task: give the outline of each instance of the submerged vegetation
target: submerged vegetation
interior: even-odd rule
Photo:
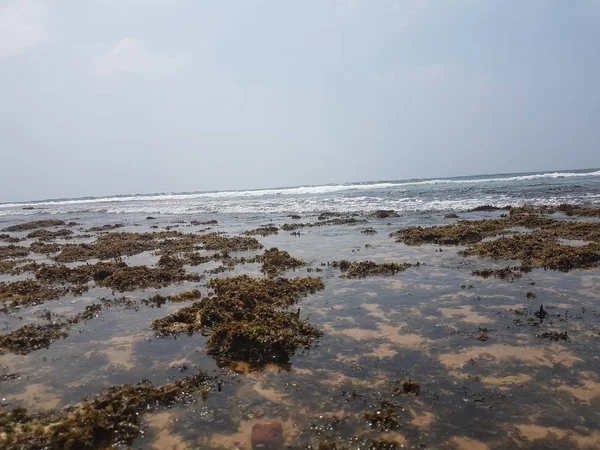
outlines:
[[[0,445],[7,450],[31,450],[45,448],[74,450],[78,448],[82,450],[113,447],[130,446],[133,440],[141,434],[140,417],[144,413],[176,404],[183,404],[195,401],[194,393],[209,388],[208,379],[203,373],[156,387],[150,381],[143,381],[134,386],[126,385],[113,387],[90,400],[86,400],[57,412],[47,413],[29,414],[25,408],[16,408],[11,411],[0,409]]]
[[[404,271],[410,267],[412,267],[412,264],[404,263],[386,263],[378,264],[372,261],[352,262],[345,260],[331,262],[332,267],[339,268],[342,272],[341,278],[363,278],[371,276],[392,275]]]
[[[397,241],[410,245],[432,244],[441,245],[465,245],[469,246],[460,253],[465,256],[475,256],[498,260],[519,260],[523,267],[532,268],[536,267],[567,271],[577,268],[588,268],[597,266],[600,261],[600,222],[579,222],[548,217],[543,214],[562,212],[570,216],[597,217],[600,209],[593,209],[563,205],[555,208],[548,207],[536,208],[512,208],[509,215],[497,219],[469,220],[461,220],[453,224],[428,227],[409,227],[391,234]],[[582,241],[582,245],[570,245],[563,240],[575,240]],[[496,276],[508,275],[507,271],[492,273]],[[475,275],[485,276],[486,272],[475,273]]]
[[[214,291],[214,295],[203,299],[162,319],[154,320],[153,327],[159,336],[166,336],[197,331],[210,331],[210,337],[206,343],[208,353],[227,361],[241,360],[257,365],[273,362],[286,363],[299,347],[306,347],[322,334],[319,330],[300,318],[298,313],[284,310],[298,301],[300,297],[324,288],[323,282],[318,278],[297,278],[293,279],[277,278],[257,279],[243,275],[234,278],[212,279],[207,286]]]
[[[296,269],[304,266],[305,262],[290,256],[288,252],[280,250],[276,248],[272,248],[265,251],[263,255],[258,258],[262,265],[261,271],[268,276],[275,276],[281,274],[281,273],[291,269]]]

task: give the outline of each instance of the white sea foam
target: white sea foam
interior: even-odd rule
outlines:
[[[388,189],[396,191],[414,186],[495,183],[511,183],[549,179],[589,177],[600,177],[600,170],[593,172],[556,172],[525,175],[484,178],[444,179],[389,182],[342,184],[316,186],[238,191],[201,192],[193,193],[177,193],[146,195],[116,196],[96,198],[58,200],[52,200],[36,202],[0,204],[0,216],[5,209],[13,210],[25,207],[52,208],[58,206],[77,205],[112,204],[158,202],[171,204],[178,201],[189,201],[204,199],[236,199],[282,196],[304,196],[332,194],[347,191],[369,191],[381,189]],[[117,206],[108,209],[119,210]],[[92,211],[97,209],[91,206]]]
[[[456,185],[474,185],[486,183],[499,188],[501,183],[512,185],[520,182],[564,178],[599,177],[600,171],[586,173],[574,172],[558,172],[524,175],[458,179],[438,179],[409,181],[344,184],[256,190],[189,193],[176,193],[43,201],[39,202],[0,204],[0,216],[48,213],[78,213],[89,212],[160,214],[214,213],[279,213],[292,212],[303,213],[326,210],[342,212],[349,211],[384,209],[395,209],[400,211],[463,210],[482,204],[500,205],[526,203],[549,203],[598,201],[597,195],[569,195],[539,199],[517,199],[501,195],[454,199],[425,199],[417,195],[411,195],[411,186]],[[24,207],[33,207],[33,210],[23,210]],[[350,196],[338,195],[346,191]],[[363,191],[364,195],[353,194]]]

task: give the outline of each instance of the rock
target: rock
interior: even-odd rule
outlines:
[[[156,220],[156,218],[152,216],[149,216],[145,219],[148,220]]]
[[[283,431],[281,423],[269,423],[267,424],[255,424],[252,429],[251,436],[251,444],[253,450],[278,450],[283,448],[284,441]]]

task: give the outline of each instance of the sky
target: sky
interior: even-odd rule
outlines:
[[[600,167],[600,0],[85,0],[0,0],[0,202],[120,194],[257,188],[358,181]]]

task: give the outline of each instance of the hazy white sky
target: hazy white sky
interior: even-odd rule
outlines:
[[[91,0],[0,0],[0,201],[10,201],[124,193],[253,188],[322,183],[554,169],[600,167],[600,0]]]

